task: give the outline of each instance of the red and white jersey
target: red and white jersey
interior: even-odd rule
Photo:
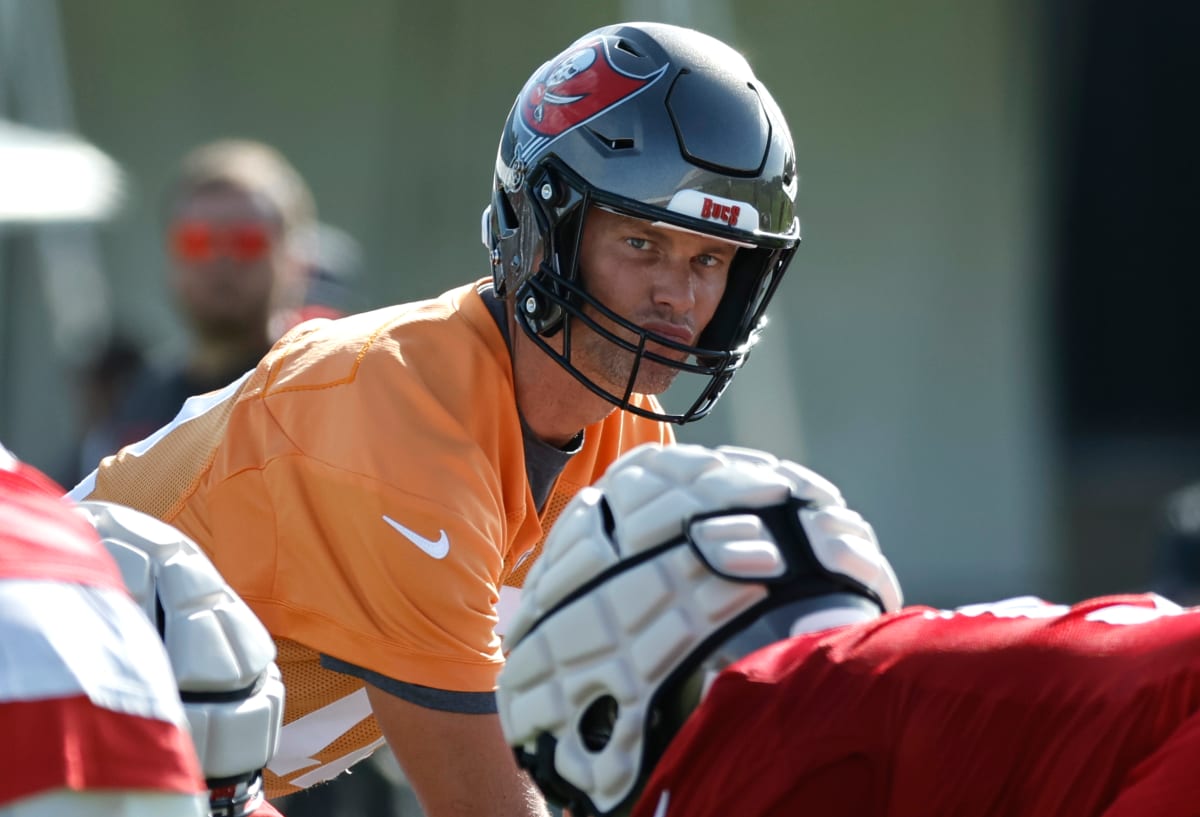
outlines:
[[[1087,601],[1069,608],[1026,598],[950,612],[915,606],[868,623],[796,637],[762,649],[723,672],[661,760],[635,810],[634,817],[813,814],[823,817],[897,817],[1019,815],[1134,817],[1200,815],[1200,649],[1200,609],[1182,609],[1156,596],[1115,596]]]
[[[0,815],[107,814],[207,815],[207,794],[166,653],[156,631],[125,590],[117,568],[92,527],[61,498],[61,489],[34,469],[15,461],[0,447],[0,737]]]

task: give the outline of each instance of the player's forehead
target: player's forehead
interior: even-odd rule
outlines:
[[[616,232],[629,231],[652,237],[677,238],[683,237],[696,240],[717,249],[735,250],[740,247],[749,245],[661,221],[653,221],[629,215],[601,205],[593,205],[588,214],[589,222],[602,228]]]

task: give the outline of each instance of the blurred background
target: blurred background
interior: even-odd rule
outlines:
[[[1151,586],[1161,578],[1165,497],[1200,475],[1200,385],[1191,364],[1200,348],[1196,251],[1190,232],[1198,180],[1194,119],[1197,4],[1048,0],[916,0],[907,3],[740,0],[596,0],[589,3],[349,0],[343,3],[0,0],[0,120],[86,140],[119,168],[119,205],[103,220],[34,224],[0,220],[0,437],[19,455],[66,481],[82,418],[81,375],[117,337],[144,351],[181,344],[185,333],[168,292],[163,201],[182,154],[220,136],[259,139],[284,153],[312,187],[321,222],[338,228],[354,249],[353,309],[425,297],[489,273],[478,235],[501,125],[520,86],[538,65],[589,29],[621,19],[652,19],[691,25],[723,38],[745,53],[786,113],[797,145],[803,243],[772,307],[766,340],[711,418],[680,432],[682,440],[757,446],[803,462],[831,478],[876,527],[911,601],[945,605],[1029,592],[1063,600]],[[29,164],[0,161],[0,203],[8,175]]]

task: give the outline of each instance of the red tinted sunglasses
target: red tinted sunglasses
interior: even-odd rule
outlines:
[[[240,263],[254,263],[264,258],[271,249],[271,233],[267,225],[256,222],[234,222],[217,224],[200,221],[181,221],[172,226],[170,232],[170,245],[175,258],[190,264],[200,264],[210,262],[220,254]]]

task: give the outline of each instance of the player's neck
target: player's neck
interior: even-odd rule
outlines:
[[[518,329],[513,336],[514,377],[518,406],[527,425],[543,441],[559,447],[566,445],[585,427],[603,419],[615,409],[613,405],[590,391],[537,346]]]

